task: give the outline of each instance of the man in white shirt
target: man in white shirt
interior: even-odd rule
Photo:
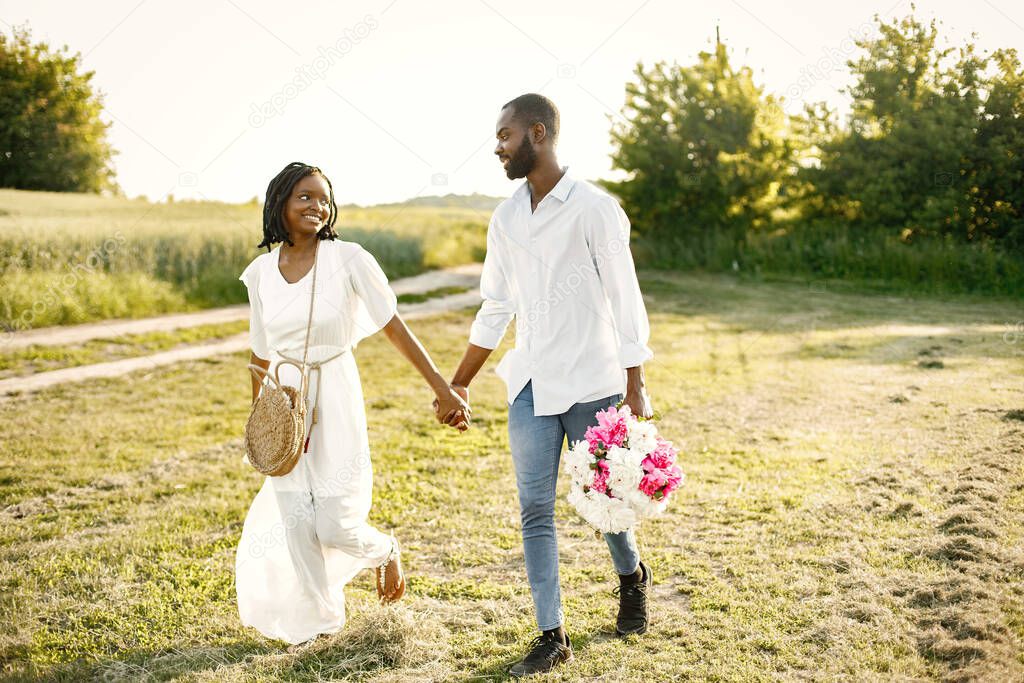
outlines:
[[[516,319],[516,343],[495,369],[508,388],[510,442],[520,501],[525,562],[541,636],[535,639],[527,656],[509,670],[514,677],[547,671],[573,658],[571,644],[565,632],[558,574],[558,553],[554,522],[555,490],[562,444],[582,439],[596,412],[624,400],[636,416],[651,417],[652,410],[644,388],[643,363],[654,355],[648,347],[649,325],[629,248],[629,221],[614,198],[560,166],[554,153],[560,117],[554,103],[539,94],[526,94],[504,105],[497,123],[495,152],[510,179],[526,178],[526,182],[494,211],[488,230],[486,255],[481,278],[482,304],[471,329],[468,347],[451,384],[468,401],[468,386],[494,348],[498,346],[511,320]],[[617,631],[620,635],[645,632],[648,625],[647,600],[651,584],[650,569],[640,561],[633,531],[604,535],[620,580]],[[465,420],[461,414],[438,417],[452,425]]]

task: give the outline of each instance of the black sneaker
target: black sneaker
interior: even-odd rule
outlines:
[[[530,651],[525,658],[511,667],[508,673],[513,677],[522,677],[534,674],[548,672],[560,664],[569,662],[573,660],[572,646],[567,634],[564,645],[552,636],[542,634],[531,642]]]
[[[634,634],[642,634],[647,631],[649,620],[648,600],[652,587],[652,577],[650,568],[641,562],[640,567],[643,573],[641,581],[637,583],[623,584],[613,590],[613,594],[617,594],[619,598],[619,610],[616,623],[616,631],[619,636],[624,636]]]

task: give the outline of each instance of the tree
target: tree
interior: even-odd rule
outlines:
[[[964,55],[962,75],[942,66],[952,50],[936,50],[938,31],[934,21],[925,26],[911,16],[888,24],[878,20],[879,35],[856,41],[864,54],[849,64],[857,80],[849,91],[853,101],[848,128],[822,143],[821,167],[807,171],[819,194],[829,196],[850,208],[843,216],[872,229],[878,227],[924,234],[964,208],[962,162],[970,148],[978,101],[977,81],[969,76],[978,63],[972,53]]]
[[[850,91],[853,101],[848,127],[821,127],[819,165],[801,170],[801,178],[814,187],[805,208],[807,217],[833,218],[864,230],[895,232],[907,239],[938,236],[965,242],[998,241],[1008,246],[1024,244],[1022,210],[1024,171],[1024,73],[1014,50],[1000,50],[989,57],[979,56],[970,42],[957,49],[936,47],[939,35],[935,21],[926,25],[910,16],[887,23],[877,19],[879,34],[857,42],[864,54],[849,63],[856,80]]]
[[[971,158],[973,211],[971,230],[981,237],[995,239],[1007,249],[1015,249],[1019,254],[1024,247],[1024,72],[1015,49],[996,50],[991,59],[996,65],[996,72],[988,81],[986,88],[988,92],[978,127],[975,149]]]
[[[28,29],[15,28],[11,36],[0,33],[0,186],[21,189],[60,191],[99,192],[117,189],[111,162],[114,152],[107,140],[108,123],[101,121],[102,97],[90,84],[94,72],[80,72],[80,54],[68,55],[66,46],[60,50],[51,50],[45,43],[33,44]]]
[[[686,67],[658,62],[649,69],[638,63],[635,71],[637,82],[627,84],[623,120],[612,127],[613,166],[631,174],[626,181],[607,184],[622,199],[637,231],[666,242],[685,242],[691,254],[695,245],[713,243],[721,234],[736,247],[743,244],[748,230],[766,223],[775,190],[787,167],[790,151],[782,136],[787,121],[775,99],[754,84],[750,68],[732,69],[725,46],[718,41],[714,53],[701,52],[695,65]],[[708,253],[697,259],[706,261]]]

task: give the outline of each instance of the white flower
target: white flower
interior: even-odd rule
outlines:
[[[608,485],[614,496],[623,499],[628,492],[636,490],[644,474],[641,463],[644,456],[638,454],[629,449],[614,446],[609,449],[607,456],[609,471]]]
[[[657,447],[657,428],[651,421],[643,421],[632,419],[627,424],[627,442],[630,449],[631,450],[647,455]]]
[[[598,494],[594,491],[590,490],[584,493],[581,488],[574,487],[569,496],[569,501],[588,524],[597,527],[601,517],[601,508],[603,503],[598,497],[608,498],[602,494]]]
[[[567,451],[564,457],[564,468],[570,475],[575,485],[588,486],[592,483],[594,472],[589,466],[594,461],[594,457],[589,451],[589,446],[585,440],[575,442],[572,448]]]
[[[586,522],[599,531],[605,533],[618,533],[631,528],[637,523],[637,515],[631,507],[623,501],[592,490],[584,494],[581,489],[574,488],[569,495],[569,501],[577,510]]]
[[[582,516],[581,507],[583,503],[584,494],[581,487],[573,485],[570,489],[567,499],[568,501]]]
[[[634,510],[625,502],[621,500],[613,498],[608,498],[608,503],[603,510],[602,523],[600,530],[605,533],[618,533],[632,528],[637,523],[637,516]]]
[[[657,501],[650,498],[639,489],[635,489],[625,496],[625,502],[635,510],[638,516],[642,518],[655,516],[662,513],[667,506],[667,498]]]
[[[638,517],[634,509],[622,502],[613,513],[612,518],[612,532],[616,533],[634,528],[638,521]]]

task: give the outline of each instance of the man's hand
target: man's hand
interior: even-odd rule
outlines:
[[[654,414],[652,405],[649,396],[643,388],[632,391],[627,390],[623,403],[629,407],[633,415],[639,418],[650,419]]]
[[[466,431],[470,424],[471,410],[468,403],[468,390],[464,387],[449,386],[444,390],[440,390],[433,402],[436,418],[439,422],[452,426],[460,431]]]
[[[633,415],[639,418],[650,419],[654,414],[650,399],[645,388],[645,377],[642,366],[627,368],[627,387],[623,403],[629,407]]]
[[[468,387],[493,350],[470,343],[467,347],[462,359],[451,380],[450,389],[463,401],[468,405],[469,392]],[[438,415],[438,419],[462,431],[466,430],[470,425],[469,418],[472,412],[467,408],[466,412],[448,416]]]
[[[469,426],[468,416],[464,415],[460,412],[455,415],[447,424],[457,428],[460,431],[465,431]],[[456,384],[452,384],[451,389],[469,406],[469,391],[468,387]]]

